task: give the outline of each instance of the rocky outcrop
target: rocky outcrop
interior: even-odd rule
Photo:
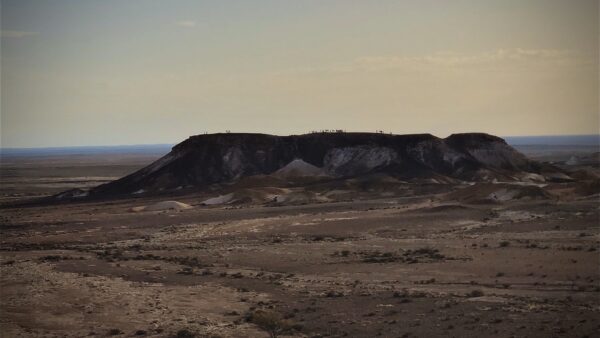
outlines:
[[[260,134],[228,134],[195,135],[173,147],[170,153],[148,166],[128,176],[93,189],[90,195],[129,194],[139,191],[147,192],[195,187],[201,188],[212,184],[228,182],[247,176],[273,174],[295,161],[297,167],[298,160],[322,170],[327,175],[335,177],[352,177],[375,172],[383,172],[402,179],[422,178],[445,176],[462,180],[480,180],[498,178],[514,179],[516,173],[540,173],[540,166],[512,148],[502,139],[491,135],[476,133],[452,135],[444,139],[429,134],[407,135],[393,135],[373,133],[317,133],[301,135],[279,136]]]
[[[337,176],[353,176],[367,173],[377,168],[383,168],[392,164],[398,162],[398,152],[391,148],[384,146],[356,146],[352,147],[333,148],[326,153],[323,162],[325,170],[330,173]]]

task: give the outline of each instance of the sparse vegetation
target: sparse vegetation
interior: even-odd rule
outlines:
[[[187,275],[192,275],[193,273],[193,269],[190,267],[184,267],[179,271],[176,273],[180,274]]]
[[[359,253],[363,258],[363,262],[370,263],[385,263],[405,260],[395,252],[381,252],[377,250],[370,252],[363,252]]]
[[[360,251],[353,253],[362,258],[362,261],[366,263],[379,263],[402,262],[409,264],[430,262],[442,260],[447,258],[446,256],[440,253],[438,249],[425,247],[414,250],[409,249],[403,252],[399,251],[389,252],[391,251],[383,252],[378,250],[372,251]]]
[[[345,295],[341,292],[331,290],[325,293],[325,297],[333,298],[336,297],[342,297]]]
[[[559,247],[559,250],[570,251],[581,251],[583,250],[583,246],[579,245],[575,246],[563,246]]]
[[[187,329],[180,329],[180,330],[176,332],[176,334],[171,337],[173,338],[195,338],[196,336],[196,334]]]
[[[284,319],[282,315],[273,311],[265,310],[256,310],[256,311],[249,313],[247,317],[247,321],[252,323],[269,333],[271,338],[277,338],[280,334],[292,331],[294,328],[294,324],[288,319]]]
[[[85,258],[81,257],[74,257],[62,255],[47,255],[39,258],[40,261],[45,262],[56,262],[62,260],[73,260],[77,259],[82,260]]]
[[[476,290],[472,290],[466,294],[466,296],[471,298],[480,297],[484,296],[484,292],[478,289],[474,289]]]
[[[435,278],[431,278],[426,280],[415,281],[415,284],[432,284],[436,282],[436,279]]]
[[[108,335],[111,336],[119,335],[123,333],[120,329],[114,328],[109,330]]]

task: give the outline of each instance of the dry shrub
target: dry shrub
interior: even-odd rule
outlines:
[[[291,331],[294,326],[290,320],[282,318],[281,314],[272,311],[260,310],[252,312],[248,315],[248,321],[258,326],[262,329],[268,332],[271,338],[276,338],[280,334]]]

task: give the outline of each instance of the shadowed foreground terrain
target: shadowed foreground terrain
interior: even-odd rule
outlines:
[[[593,183],[569,182],[532,185],[489,183],[408,183],[377,175],[360,180],[350,180],[304,190],[329,197],[285,203],[259,202],[251,198],[239,203],[205,203],[230,191],[128,197],[115,200],[96,200],[45,205],[5,206],[1,207],[0,321],[1,337],[104,337],[109,336],[196,337],[266,337],[270,335],[298,337],[597,337],[600,330],[599,213],[597,187]],[[33,173],[16,169],[10,179],[16,182],[54,173],[51,168]],[[150,211],[138,207],[156,205],[174,199],[187,207]],[[113,166],[105,166],[109,177],[123,169],[121,165],[141,167],[122,158]],[[597,173],[597,164],[567,170],[587,170],[588,176]],[[15,201],[27,194],[22,190],[8,200]],[[57,173],[64,179],[70,174]]]

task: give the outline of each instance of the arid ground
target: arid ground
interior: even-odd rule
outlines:
[[[489,196],[495,185],[418,184],[364,182],[351,191],[339,190],[341,197],[322,202],[205,205],[201,202],[219,194],[212,192],[81,202],[18,205],[10,204],[76,187],[95,185],[119,177],[149,163],[156,158],[121,155],[112,159],[69,158],[13,159],[2,163],[2,188],[0,272],[0,336],[5,337],[100,337],[112,336],[185,337],[436,337],[600,337],[600,240],[598,187],[579,182],[547,184],[542,189],[545,194],[503,195],[495,201],[478,200],[475,195]],[[133,208],[167,200],[174,200],[191,205],[191,209],[131,212]],[[597,164],[584,168],[590,175],[599,173]]]

